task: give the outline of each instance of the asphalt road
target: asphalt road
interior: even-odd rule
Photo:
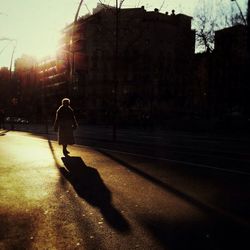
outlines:
[[[78,138],[78,143],[87,145],[70,146],[71,157],[64,158],[52,134],[48,138],[30,133],[9,131],[0,131],[0,249],[140,249],[250,249],[250,188],[249,161],[246,142],[229,140],[185,137],[185,136],[162,138],[156,143],[137,142],[131,143],[123,143],[101,142]]]

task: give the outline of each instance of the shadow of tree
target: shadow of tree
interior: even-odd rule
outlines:
[[[104,218],[108,223],[111,226],[118,231],[125,233],[130,231],[130,227],[127,221],[117,209],[113,206],[112,201],[112,196],[110,191],[105,184],[96,169],[85,165],[81,157],[61,157],[64,164],[65,168],[60,167],[60,170],[64,177],[71,183],[79,197],[83,198],[85,200],[90,204],[94,206],[99,208]]]
[[[201,220],[197,219],[189,220],[177,220],[167,221],[166,218],[156,217],[152,218],[147,215],[141,215],[139,219],[146,230],[149,230],[152,234],[164,247],[164,249],[193,250],[214,250],[249,249],[249,230],[240,226],[233,225],[233,227],[230,222],[228,222],[218,219],[210,219],[205,222]]]

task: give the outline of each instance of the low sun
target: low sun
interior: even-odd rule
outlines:
[[[38,60],[44,57],[49,56],[54,56],[59,47],[59,41],[61,36],[61,32],[47,29],[29,29],[28,31],[27,29],[25,36],[21,37],[22,42],[23,43],[19,45],[24,47],[19,49],[26,52],[25,53],[30,55],[38,59]]]

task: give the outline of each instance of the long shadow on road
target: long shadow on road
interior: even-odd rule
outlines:
[[[243,249],[241,248],[236,248],[237,244],[239,245],[242,243],[249,245],[248,237],[250,230],[250,225],[246,222],[230,214],[211,205],[201,201],[180,190],[179,190],[147,173],[131,165],[127,162],[117,157],[102,150],[98,151],[122,165],[136,174],[139,175],[152,183],[165,190],[174,194],[189,203],[195,206],[208,214],[211,221],[207,224],[202,224],[204,223],[194,221],[190,224],[181,223],[177,221],[172,224],[164,220],[164,218],[157,219],[147,218],[146,214],[141,221],[144,227],[151,232],[158,241],[164,246],[169,246],[169,249],[213,249],[211,250],[220,249]],[[203,228],[207,228],[211,232],[213,238],[210,238],[210,234],[201,234]],[[201,244],[209,244],[203,246]]]
[[[149,174],[121,159],[117,156],[115,156],[108,152],[103,150],[98,150],[99,152],[120,164],[134,173],[144,178],[148,181],[167,191],[172,193],[177,196],[191,204],[199,208],[208,213],[213,215],[222,217],[229,220],[233,223],[240,224],[245,227],[249,228],[250,226],[248,222],[246,222],[242,219],[237,217],[232,214],[204,201],[198,199],[198,198],[194,197],[186,192],[172,186]]]
[[[123,160],[118,157],[111,154],[105,151],[101,150],[99,150],[99,152],[113,160],[125,167],[134,173],[144,178],[148,181],[167,191],[172,193],[176,195],[186,201],[208,212],[215,212],[213,208],[207,204],[205,204],[202,202],[194,198],[186,193],[181,191],[174,187],[143,171],[138,168],[133,166],[127,162]]]
[[[168,220],[163,217],[157,217],[153,218],[144,214],[138,218],[142,224],[145,229],[150,231],[155,238],[167,249],[194,250],[221,250],[250,249],[249,236],[249,230],[244,230],[241,228],[236,227],[232,227],[231,222],[222,221],[219,219],[212,219],[212,218],[208,221],[204,221],[197,219],[184,218],[181,220]]]
[[[117,209],[113,206],[111,193],[103,181],[96,169],[85,165],[81,157],[61,157],[62,160],[66,168],[59,168],[64,177],[71,183],[75,190],[78,195],[92,205],[99,208],[104,218],[108,223],[111,226],[118,231],[125,233],[130,231],[130,227],[127,221]]]

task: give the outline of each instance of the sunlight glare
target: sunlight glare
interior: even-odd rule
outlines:
[[[23,43],[19,42],[20,45],[18,49],[24,54],[28,54],[40,59],[45,56],[51,55],[53,56],[58,48],[58,42],[60,38],[61,34],[60,31],[47,30],[39,29],[39,30],[33,27],[28,27],[30,28],[26,30],[26,33],[24,37],[20,37],[19,40]]]
[[[17,46],[14,57],[15,59],[25,54],[35,57],[38,59],[48,56],[53,56],[58,48],[62,30],[65,26],[73,21],[80,0],[46,0],[42,1],[26,0],[25,1],[15,0],[8,1],[4,0],[0,0],[0,37],[6,37],[17,40]],[[188,15],[193,16],[195,9],[200,1],[198,0],[190,0],[186,1],[180,0],[170,0],[166,1],[158,0],[143,0],[139,1],[125,0],[122,6],[125,8],[131,8],[143,6],[148,10],[152,10],[158,7],[163,14],[166,10],[170,13],[172,9],[176,9],[176,13],[182,12]],[[9,45],[0,56],[0,66],[9,66],[13,47]],[[86,0],[82,6],[79,15],[80,16],[92,11],[96,6],[99,1]],[[235,3],[228,1],[230,0],[212,0],[216,3],[220,1],[236,8]],[[237,0],[240,6],[244,11],[247,0]],[[115,6],[115,1],[102,0],[101,2]],[[0,49],[4,48],[4,44],[1,40]]]

